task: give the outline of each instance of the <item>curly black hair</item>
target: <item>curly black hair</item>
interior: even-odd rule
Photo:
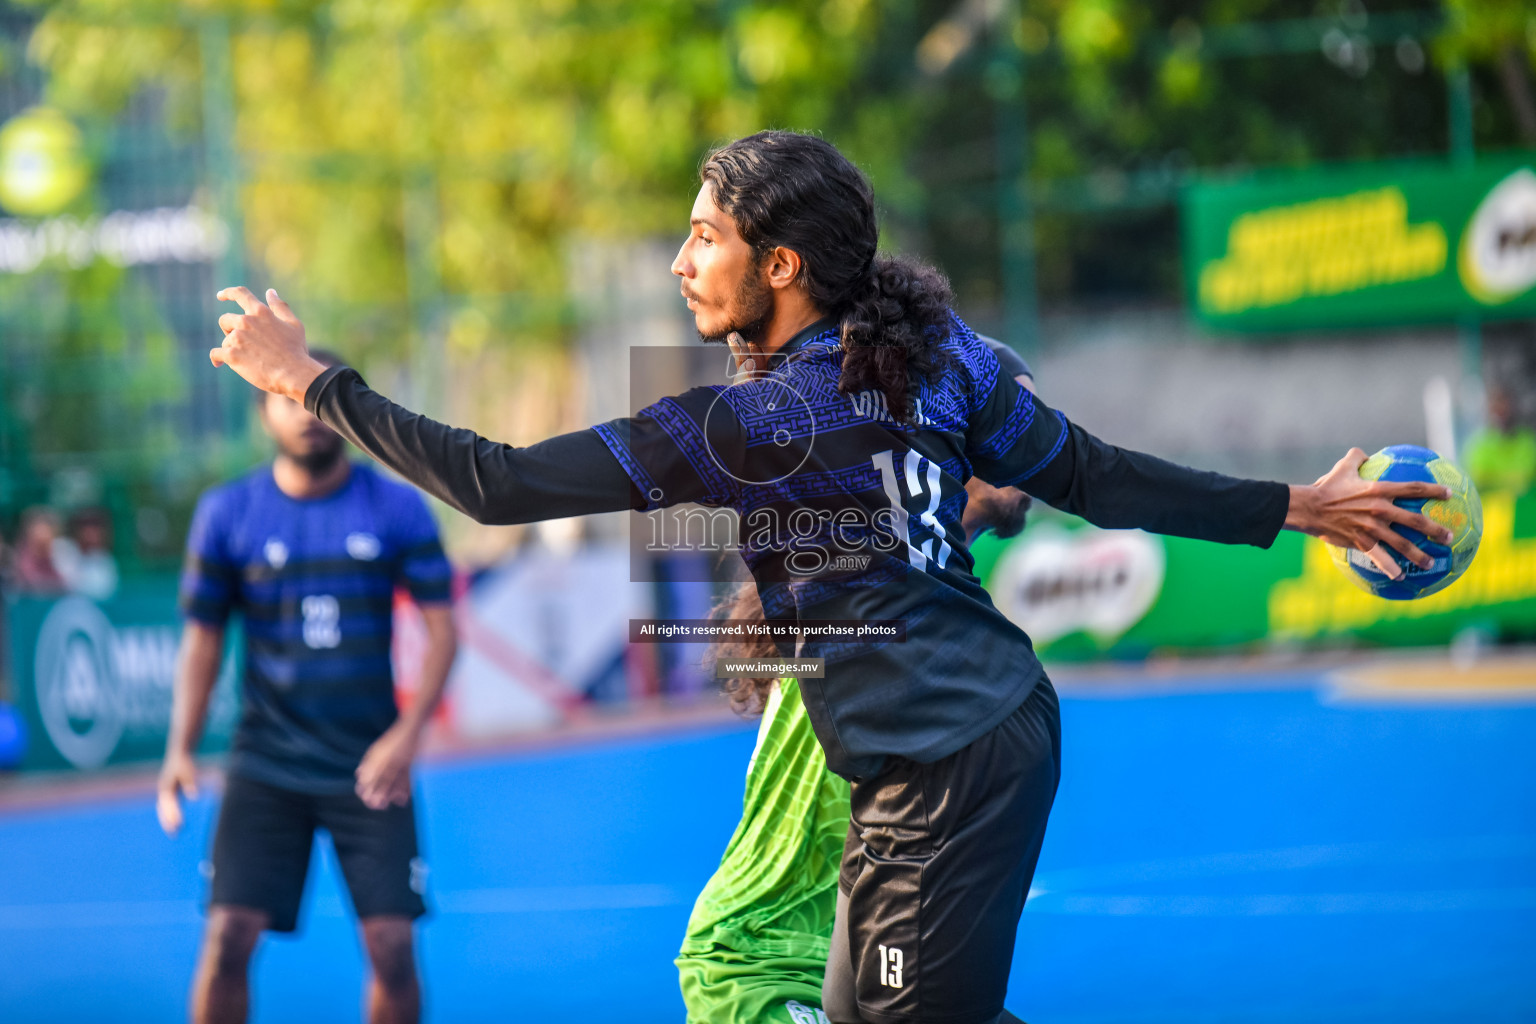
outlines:
[[[744,717],[762,715],[775,680],[768,678],[741,677],[723,680],[722,688],[734,712]],[[753,623],[765,622],[764,610],[755,583],[747,582],[736,586],[712,609],[711,618]],[[744,660],[777,657],[781,654],[774,641],[760,634],[748,634],[712,645],[705,655],[706,663],[714,658]]]

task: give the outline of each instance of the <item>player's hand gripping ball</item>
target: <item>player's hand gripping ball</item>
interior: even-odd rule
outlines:
[[[1362,480],[1393,482],[1422,481],[1442,484],[1452,492],[1447,499],[1396,499],[1397,506],[1416,511],[1452,530],[1454,537],[1448,545],[1433,541],[1417,531],[1395,523],[1391,528],[1411,541],[1435,561],[1431,569],[1417,566],[1395,551],[1388,551],[1404,572],[1396,581],[1385,575],[1365,552],[1328,545],[1332,560],[1356,586],[1376,596],[1393,600],[1409,600],[1427,596],[1444,589],[1462,575],[1475,557],[1482,533],[1482,510],[1479,496],[1469,479],[1457,466],[1426,448],[1410,445],[1388,446],[1367,459],[1358,470]]]

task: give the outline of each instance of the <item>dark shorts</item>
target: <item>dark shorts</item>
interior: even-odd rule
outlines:
[[[329,833],[357,915],[361,918],[384,916],[420,917],[427,911],[423,899],[427,867],[419,856],[413,804],[375,811],[366,807],[355,792],[316,794],[293,791],[233,775],[227,781],[213,844],[210,904],[253,908],[268,913],[270,930],[289,933],[296,928],[315,831],[323,828]]]
[[[1037,861],[1060,774],[1059,704],[1051,684],[1043,679],[1024,703],[996,729],[954,754],[930,765],[894,758],[878,776],[852,785],[850,825],[839,882],[849,900],[847,925],[857,1003],[862,1016],[875,1024],[991,1024],[1002,1012],[1019,920]]]

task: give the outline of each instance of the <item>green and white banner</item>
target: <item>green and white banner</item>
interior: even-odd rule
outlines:
[[[1293,172],[1233,183],[1200,182],[1186,189],[1183,202],[1184,253],[1190,305],[1200,319],[1212,327],[1234,330],[1274,330],[1453,321],[1464,316],[1506,317],[1536,315],[1536,153],[1487,158],[1461,169],[1439,161],[1377,164]]]
[[[1284,531],[1269,551],[1156,536],[1135,531],[1101,531],[1074,518],[1050,511],[1035,516],[1020,538],[1004,542],[985,537],[976,544],[977,571],[1001,610],[1030,634],[1043,657],[1066,660],[1188,652],[1283,643],[1337,642],[1344,639],[1394,646],[1443,645],[1465,627],[1536,637],[1536,493],[1519,498],[1502,492],[1483,495],[1484,533],[1478,555],[1465,576],[1437,595],[1414,601],[1386,601],[1359,590],[1333,565],[1321,541]]]
[[[77,596],[54,599],[22,597],[9,602],[6,609],[14,698],[30,733],[22,769],[93,769],[112,764],[156,759],[163,754],[170,721],[173,679],[181,628],[175,605],[175,580],[137,582],[111,601],[98,603]],[[201,751],[226,749],[237,715],[235,642],[230,645],[209,713]]]

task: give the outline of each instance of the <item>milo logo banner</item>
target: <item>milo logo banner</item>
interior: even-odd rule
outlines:
[[[1186,190],[1183,203],[1184,251],[1190,304],[1200,319],[1212,327],[1237,330],[1290,329],[1454,320],[1463,316],[1508,317],[1536,315],[1536,153],[1483,160],[1462,169],[1438,161],[1382,164],[1299,172],[1234,183],[1199,183]]]
[[[75,596],[56,600],[22,598],[8,604],[8,636],[15,703],[27,722],[29,734],[23,769],[92,769],[111,764],[154,759],[162,756],[169,726],[175,666],[181,627],[175,608],[174,585],[137,588],[110,602],[98,603]],[[227,657],[215,691],[201,749],[207,751],[226,748],[237,714],[236,666],[232,655]]]
[[[1465,628],[1513,637],[1536,638],[1536,492],[1522,497],[1495,492],[1484,495],[1484,533],[1479,553],[1466,575],[1442,592],[1418,601],[1386,601],[1356,589],[1334,565],[1321,541],[1284,531],[1269,551],[1156,536],[1135,531],[1103,531],[1054,511],[1036,512],[1022,536],[1008,542],[985,536],[975,544],[976,570],[1000,610],[1028,633],[1046,659],[1137,658],[1151,654],[1285,645],[1355,642],[1396,646],[1444,645]]]

